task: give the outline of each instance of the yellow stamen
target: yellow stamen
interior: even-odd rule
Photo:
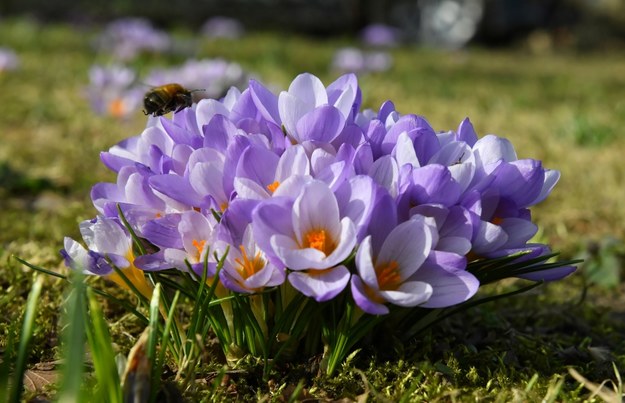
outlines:
[[[222,202],[224,203],[220,204],[220,210],[223,212],[227,209],[229,204],[227,203],[229,202]]]
[[[326,231],[323,229],[318,230],[312,230],[307,233],[304,238],[304,247],[313,248],[318,250],[328,255],[332,253],[336,247],[335,243],[334,243],[330,237],[326,235]]]
[[[401,278],[400,274],[398,270],[399,266],[396,261],[390,261],[389,263],[380,265],[376,265],[375,269],[378,281],[379,288],[382,290],[396,290],[401,282]]]
[[[123,268],[119,268],[123,274],[134,286],[139,292],[149,300],[151,298],[153,290],[152,286],[147,281],[143,271],[135,267],[134,262],[134,255],[131,249],[129,250],[125,258],[130,262],[129,266]],[[121,276],[117,272],[113,272],[107,276],[107,278],[123,288],[129,290],[130,288]]]
[[[257,273],[265,267],[265,260],[261,257],[261,253],[257,252],[255,256],[251,260],[249,257],[243,245],[238,248],[241,250],[241,258],[236,258],[235,261],[238,266],[236,268],[243,278],[248,278]]]
[[[267,188],[272,195],[279,186],[280,186],[280,182],[278,181],[274,181],[274,182],[268,185],[267,184]]]

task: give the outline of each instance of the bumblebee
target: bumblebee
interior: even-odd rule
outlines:
[[[192,105],[192,93],[196,91],[204,91],[201,89],[193,90],[189,90],[176,83],[171,83],[153,88],[144,95],[144,114],[147,115],[160,116],[173,111],[178,112]]]

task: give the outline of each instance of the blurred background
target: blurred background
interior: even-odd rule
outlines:
[[[223,16],[236,19],[249,29],[289,30],[321,35],[354,34],[371,24],[385,24],[398,29],[398,39],[405,42],[456,48],[473,41],[489,44],[504,45],[536,31],[545,31],[557,45],[599,46],[625,35],[625,2],[621,0],[207,0],[203,1],[183,0],[173,3],[162,0],[135,1],[121,0],[71,0],[4,0],[0,6],[0,15],[27,15],[42,21],[68,21],[78,24],[102,23],[106,21],[128,15],[145,17],[161,28],[184,24],[191,29],[200,27],[208,16]]]
[[[355,34],[370,24],[385,24],[398,28],[398,39],[404,42],[458,48],[472,41],[489,44],[504,45],[536,31],[545,31],[557,45],[595,46],[625,35],[625,2],[621,0],[207,0],[203,1],[181,0],[174,5],[169,1],[87,0],[4,0],[0,6],[0,15],[24,15],[43,21],[65,21],[80,24],[101,23],[127,15],[144,17],[161,27],[183,25],[191,29],[200,27],[208,16],[223,16],[236,19],[249,29],[288,30],[320,35]]]

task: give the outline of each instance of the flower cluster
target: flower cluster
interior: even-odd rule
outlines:
[[[361,94],[355,74],[344,75],[326,87],[315,75],[301,74],[278,96],[254,79],[243,92],[233,87],[222,100],[208,99],[168,117],[150,118],[145,131],[116,145],[100,155],[104,164],[117,174],[117,182],[95,184],[91,196],[100,216],[80,226],[87,248],[67,237],[63,254],[68,265],[101,276],[118,276],[117,266],[142,294],[150,293],[143,273],[171,269],[217,278],[225,293],[254,294],[286,286],[321,303],[349,294],[360,310],[373,315],[386,315],[393,306],[439,308],[462,303],[475,294],[481,282],[467,268],[468,262],[525,252],[521,260],[549,254],[547,245],[528,243],[537,231],[528,208],[546,199],[560,175],[532,159],[518,159],[510,141],[490,134],[479,140],[469,119],[463,120],[456,131],[436,132],[422,116],[398,113],[392,101],[385,102],[377,111],[361,109]],[[570,274],[575,268],[567,266],[528,272],[522,276],[532,280],[555,280]],[[149,252],[136,257],[131,243],[131,232],[149,246]]]

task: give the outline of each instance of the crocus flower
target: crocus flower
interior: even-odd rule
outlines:
[[[102,276],[112,281],[123,288],[129,289],[129,286],[119,274],[115,272],[112,265],[118,268],[121,272],[143,296],[149,299],[152,294],[152,287],[147,281],[143,272],[134,265],[134,254],[132,248],[132,240],[129,234],[116,220],[100,216],[93,220],[80,223],[80,231],[87,248],[69,237],[64,238],[64,248],[61,252],[67,266],[75,270],[79,270],[86,274]]]
[[[289,282],[299,291],[320,301],[331,299],[343,290],[349,280],[349,270],[340,263],[351,254],[356,242],[356,227],[349,217],[340,217],[338,204],[335,196],[325,183],[317,180],[311,180],[303,188],[300,194],[292,201],[285,199],[273,199],[271,203],[261,203],[253,214],[254,235],[257,240],[265,239],[260,245],[266,253],[273,255],[286,267],[292,270],[288,277]],[[276,213],[287,216],[278,222],[274,219]]]
[[[209,19],[201,26],[201,33],[208,38],[215,38],[236,39],[240,38],[246,33],[243,24],[239,21],[235,19],[221,16],[217,16]]]
[[[336,71],[357,73],[380,72],[387,71],[392,65],[392,58],[390,54],[380,51],[363,51],[357,48],[351,47],[345,47],[337,50],[334,55],[331,64],[331,68]]]
[[[97,40],[97,44],[99,48],[110,52],[120,60],[124,61],[133,59],[138,56],[141,52],[162,52],[170,48],[171,40],[168,34],[153,27],[149,20],[141,18],[133,18],[129,17],[115,20],[109,23],[102,34]]]
[[[351,288],[356,304],[365,312],[376,315],[387,314],[389,310],[385,303],[406,307],[413,307],[424,303],[433,295],[433,287],[426,282],[408,280],[421,267],[430,252],[432,244],[432,229],[428,226],[423,218],[414,218],[399,225],[389,234],[379,251],[372,251],[371,236],[364,239],[357,252],[356,263],[358,274],[353,275],[351,281]]]
[[[135,86],[137,78],[135,72],[130,68],[120,65],[102,66],[96,65],[91,67],[89,74],[90,83],[86,90],[86,94],[93,109],[98,115],[108,115],[117,118],[124,118],[137,111],[141,104],[143,97],[145,91]]]
[[[19,59],[16,53],[12,50],[4,47],[0,47],[0,74],[4,71],[9,71],[16,70],[19,66]]]
[[[385,47],[393,47],[398,45],[400,34],[398,28],[383,24],[370,24],[362,29],[360,33],[360,40],[365,44],[370,46]]]

